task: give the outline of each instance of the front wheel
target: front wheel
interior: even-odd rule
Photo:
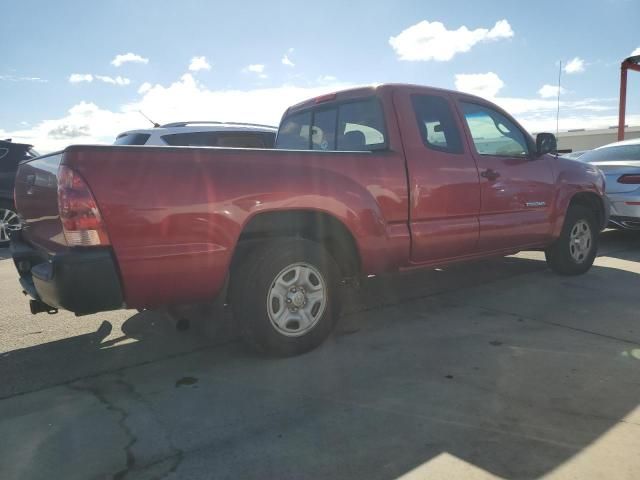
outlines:
[[[235,318],[242,323],[243,337],[253,346],[266,353],[285,356],[296,355],[309,351],[322,343],[332,330],[337,309],[336,290],[338,275],[338,267],[331,255],[318,243],[302,239],[287,239],[272,242],[255,250],[243,261],[232,274],[231,292],[231,302]]]
[[[9,245],[11,231],[12,232],[20,230],[21,223],[17,214],[12,210],[8,208],[0,207],[0,248],[5,247]]]
[[[597,253],[599,236],[598,222],[593,211],[580,205],[569,207],[560,237],[545,252],[546,259],[550,268],[561,275],[578,275],[587,272],[593,264]]]

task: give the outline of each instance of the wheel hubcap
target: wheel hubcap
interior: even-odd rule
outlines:
[[[323,315],[326,305],[327,294],[326,283],[322,275],[317,268],[309,264],[301,262],[288,266],[276,275],[267,296],[267,309],[269,318],[273,327],[280,333],[289,337],[297,337],[308,333],[317,323]]]
[[[8,242],[10,233],[14,231],[20,230],[21,224],[18,215],[14,212],[8,209],[0,209],[0,243]]]
[[[584,220],[579,220],[572,228],[570,236],[570,253],[573,259],[578,263],[582,263],[587,257],[590,252],[592,245],[592,234],[588,223]]]

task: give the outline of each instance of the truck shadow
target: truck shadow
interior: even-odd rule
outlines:
[[[122,335],[115,335],[107,321],[94,332],[0,354],[0,399],[80,379],[100,385],[99,375],[136,365],[138,391],[153,383],[154,396],[147,399],[170,433],[188,431],[190,449],[212,448],[205,461],[213,472],[219,467],[245,472],[264,472],[271,478],[294,478],[293,472],[316,472],[319,478],[393,478],[437,461],[445,454],[466,465],[507,478],[537,478],[552,471],[597,441],[639,406],[640,392],[638,379],[640,332],[637,326],[637,294],[640,283],[640,235],[609,231],[602,236],[602,255],[624,262],[617,267],[595,266],[587,276],[570,278],[553,276],[539,258],[512,257],[370,280],[360,292],[344,290],[344,315],[331,339],[320,349],[295,359],[267,359],[248,352],[236,342],[227,317],[220,320],[221,335],[210,338],[197,331],[177,333],[170,322],[153,312],[133,314],[122,326]],[[198,388],[183,388],[178,400],[174,390],[186,378],[198,380]],[[250,456],[238,455],[236,450],[255,452]],[[176,415],[176,400],[184,404]],[[274,467],[282,460],[288,469]]]

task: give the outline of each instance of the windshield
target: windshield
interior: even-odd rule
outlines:
[[[635,161],[640,160],[640,143],[636,144],[614,146],[597,149],[585,153],[579,157],[579,160],[587,163],[613,161]]]

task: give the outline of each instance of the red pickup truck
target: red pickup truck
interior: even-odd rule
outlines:
[[[490,102],[463,93],[411,85],[384,85],[337,92],[300,103],[286,110],[278,132],[275,150],[215,148],[110,146],[76,146],[20,164],[14,195],[25,228],[12,239],[13,256],[24,291],[30,295],[32,312],[66,309],[80,315],[120,308],[151,309],[224,299],[230,303],[247,339],[265,351],[284,355],[302,353],[320,344],[331,331],[337,312],[336,286],[345,279],[531,250],[544,250],[550,268],[561,274],[584,274],[596,256],[599,233],[607,224],[603,174],[593,166],[555,157],[555,136],[540,133],[535,141],[512,117]]]

